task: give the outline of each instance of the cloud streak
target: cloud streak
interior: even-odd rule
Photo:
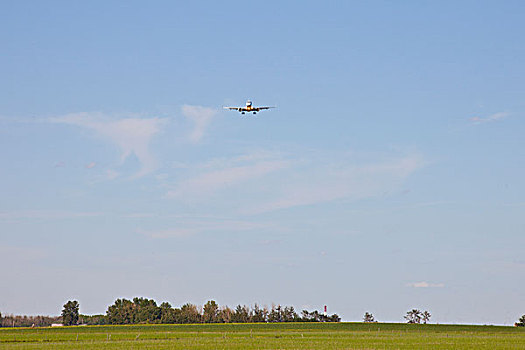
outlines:
[[[247,221],[235,220],[197,220],[183,221],[179,223],[175,227],[164,229],[151,229],[145,230],[140,228],[136,230],[137,233],[153,239],[177,238],[195,235],[205,232],[236,232],[240,231],[244,232],[264,228],[270,227],[270,224],[266,223],[259,223]]]
[[[329,202],[341,199],[349,199],[354,200],[377,196],[399,186],[405,178],[424,165],[422,158],[418,154],[370,164],[359,165],[311,164],[310,168],[304,171],[297,172],[291,181],[284,186],[276,199],[252,208],[247,209],[247,213],[261,213],[270,211]]]
[[[31,220],[53,220],[74,219],[81,218],[98,217],[104,214],[100,212],[76,212],[56,210],[26,210],[24,211],[8,211],[0,212],[0,222],[10,221]]]
[[[469,119],[473,124],[480,124],[493,122],[502,120],[506,118],[509,114],[510,113],[503,112],[499,112],[488,116],[484,118],[480,117],[473,117]]]
[[[137,229],[136,232],[147,237],[154,239],[161,239],[179,237],[189,236],[193,235],[198,232],[196,229],[188,228],[170,228],[172,229],[154,230],[149,230]]]
[[[288,166],[288,162],[280,160],[266,161],[259,161],[254,164],[230,167],[211,171],[197,176],[191,179],[184,181],[174,190],[169,191],[167,197],[178,197],[186,195],[197,196],[213,193],[221,189],[233,186],[248,180],[252,180],[284,168]]]
[[[183,115],[194,124],[193,131],[189,134],[189,138],[191,142],[196,143],[200,141],[204,135],[206,129],[211,122],[217,111],[212,108],[200,106],[186,105],[182,105],[182,111]]]
[[[424,281],[420,281],[422,282],[415,282],[407,283],[406,285],[407,287],[418,288],[441,288],[445,287],[444,283],[431,283]]]
[[[136,118],[136,117],[116,119],[101,113],[75,113],[49,119],[52,122],[77,126],[89,129],[93,131],[98,135],[108,140],[118,147],[120,151],[120,164],[124,163],[129,156],[135,155],[141,164],[141,168],[133,177],[138,178],[154,171],[157,167],[157,161],[151,152],[149,146],[153,137],[161,131],[163,126],[167,123],[167,119],[163,118]]]
[[[374,160],[368,156],[365,164],[358,156],[349,159],[347,154],[317,154],[317,156],[305,157],[301,154],[297,155],[258,151],[253,153],[227,158],[213,159],[204,163],[189,165],[180,176],[180,180],[173,185],[168,185],[167,198],[200,203],[207,205],[218,205],[222,208],[237,208],[241,214],[258,214],[271,211],[330,202],[336,200],[354,200],[382,195],[387,192],[398,189],[403,185],[403,181],[426,163],[419,154],[391,157]]]

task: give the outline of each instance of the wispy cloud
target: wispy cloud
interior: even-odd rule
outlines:
[[[247,180],[252,180],[286,167],[289,163],[283,160],[274,160],[272,161],[260,161],[253,164],[229,167],[208,172],[182,182],[176,189],[168,192],[168,197],[174,197],[186,195],[199,195],[208,194],[223,188],[229,187],[240,183]]]
[[[152,138],[158,133],[167,122],[167,118],[140,118],[136,117],[124,118],[116,118],[100,113],[75,113],[49,119],[51,122],[67,124],[87,128],[94,131],[98,135],[107,139],[117,146],[121,150],[120,162],[122,163],[130,156],[134,154],[138,159],[141,164],[141,169],[132,177],[136,178],[141,177],[153,171],[157,168],[157,162],[149,148]]]
[[[137,229],[136,232],[147,237],[155,239],[171,238],[176,237],[181,237],[193,235],[198,232],[196,229],[188,228],[170,228],[172,229],[154,230],[149,230]]]
[[[445,287],[444,283],[431,283],[424,281],[420,281],[422,282],[415,282],[407,283],[406,285],[407,287],[418,288],[441,288]]]
[[[479,124],[493,122],[502,120],[507,117],[510,114],[506,112],[499,112],[494,114],[493,114],[486,117],[480,117],[476,116],[469,119],[473,124]]]
[[[369,164],[340,164],[336,165],[331,163],[311,164],[309,169],[296,173],[292,180],[283,187],[277,199],[246,209],[247,213],[258,213],[326,202],[342,199],[358,199],[376,196],[399,186],[403,180],[423,165],[424,161],[418,154]]]
[[[100,212],[74,212],[70,211],[50,210],[26,210],[24,211],[8,211],[0,212],[0,221],[9,221],[32,220],[53,220],[72,219],[77,218],[96,217],[104,214]]]
[[[140,228],[136,230],[136,232],[150,238],[159,239],[190,236],[204,232],[231,232],[246,231],[270,227],[270,224],[266,223],[261,223],[237,220],[225,220],[215,219],[213,220],[205,219],[199,220],[185,220],[180,222],[174,227],[163,229],[147,229],[147,230]]]
[[[194,202],[205,201],[205,205],[214,205],[214,194],[225,196],[219,197],[221,207],[237,208],[243,214],[257,214],[282,209],[328,202],[341,199],[352,200],[379,196],[387,192],[401,189],[405,179],[427,163],[418,153],[402,156],[390,156],[378,155],[375,161],[373,156],[367,155],[365,164],[360,155],[336,154],[317,154],[306,158],[303,153],[296,155],[290,154],[284,155],[278,152],[257,152],[226,158],[213,159],[203,163],[188,165],[184,170],[179,180],[174,184],[168,186],[167,197],[182,200]]]
[[[281,244],[282,242],[281,240],[273,239],[269,240],[262,240],[258,242],[260,245],[267,246],[272,246]]]
[[[201,140],[204,134],[206,129],[211,122],[213,118],[216,114],[217,110],[212,108],[200,106],[186,105],[182,105],[182,112],[184,116],[194,123],[194,127],[192,131],[189,136],[190,141],[195,143]]]

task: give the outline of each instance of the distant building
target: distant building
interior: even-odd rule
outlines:
[[[51,327],[61,327],[64,325],[61,323],[55,323],[51,324]]]

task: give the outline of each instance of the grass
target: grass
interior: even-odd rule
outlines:
[[[430,325],[342,323],[273,323],[271,324],[222,324],[99,326],[44,328],[0,328],[0,349],[525,349],[525,329],[514,327],[490,326]]]

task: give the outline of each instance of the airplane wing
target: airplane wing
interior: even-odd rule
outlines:
[[[241,107],[222,107],[225,109],[233,110],[237,110],[237,111],[241,109]]]
[[[273,107],[263,106],[265,107],[258,107],[254,108],[258,111],[261,110],[266,110],[272,108],[277,108],[275,107],[271,106]]]

